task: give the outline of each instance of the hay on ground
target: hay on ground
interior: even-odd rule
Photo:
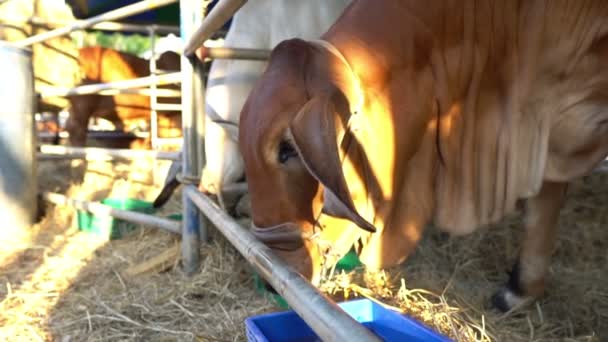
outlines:
[[[144,340],[167,341],[245,341],[243,320],[248,316],[279,310],[273,302],[256,292],[248,264],[221,235],[213,230],[211,243],[201,246],[201,271],[191,277],[184,275],[176,261],[167,271],[134,277],[121,277],[121,271],[151,258],[179,243],[179,237],[159,230],[142,227],[123,239],[107,242],[78,231],[74,224],[74,210],[62,207],[51,207],[43,220],[26,233],[3,228],[0,255],[0,340],[85,341]],[[608,338],[608,213],[608,176],[593,175],[574,184],[560,219],[560,235],[550,274],[547,294],[538,302],[506,314],[499,313],[488,307],[488,298],[507,278],[506,272],[516,257],[521,233],[521,218],[518,214],[466,237],[448,238],[431,227],[415,252],[404,265],[377,273],[359,271],[338,274],[322,285],[322,289],[338,300],[366,296],[415,317],[458,341],[599,341]],[[40,183],[44,190],[67,192],[71,196],[88,200],[120,195],[152,201],[159,188],[152,184],[149,163],[54,161],[40,163]],[[160,214],[180,213],[180,195],[176,194]]]

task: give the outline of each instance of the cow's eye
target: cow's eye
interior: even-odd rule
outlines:
[[[278,152],[278,161],[283,164],[293,157],[297,157],[297,152],[289,142],[285,141],[281,141],[279,145]]]

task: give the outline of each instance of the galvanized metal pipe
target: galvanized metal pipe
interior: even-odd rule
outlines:
[[[69,25],[39,34],[13,43],[18,46],[23,47],[38,43],[54,38],[69,34],[71,32],[77,30],[85,29],[101,22],[116,20],[147,11],[156,8],[177,2],[179,0],[144,0],[139,2],[116,9],[85,20],[79,20]]]
[[[183,109],[182,108],[181,104],[160,103],[159,103],[158,102],[155,106],[156,110],[161,111],[180,111]]]
[[[158,85],[162,85],[175,83],[179,83],[182,79],[181,72],[173,72],[164,74],[126,80],[104,83],[85,85],[72,88],[50,87],[42,90],[40,95],[42,98],[62,96],[92,94],[107,90],[124,89],[146,87],[154,82]]]
[[[197,162],[196,166],[198,175],[202,177],[202,171],[206,164],[205,139],[206,119],[205,107],[206,85],[205,83],[207,75],[204,70],[203,64],[191,56],[186,56],[193,64],[194,69],[193,82],[193,104],[196,111],[195,118],[197,118],[196,125],[197,136],[195,140],[196,146],[196,156]],[[207,218],[199,212],[198,216],[199,220],[199,226],[200,240],[203,242],[209,242],[209,237],[208,228],[210,224]],[[199,25],[201,24],[207,11],[207,7],[211,1],[205,1],[203,10],[195,18],[192,23],[192,27],[189,28],[190,33]],[[198,213],[198,209],[193,205],[193,206]],[[185,34],[181,37],[187,37]]]
[[[219,1],[214,8],[208,15],[208,18],[205,19],[205,25],[200,25],[196,30],[190,30],[187,36],[182,31],[182,37],[186,37],[190,39],[185,43],[184,50],[184,54],[188,56],[194,55],[195,50],[204,45],[203,44],[206,40],[223,25],[224,25],[236,10],[244,5],[247,0],[237,0],[233,1]]]
[[[204,118],[202,94],[203,89],[201,63],[197,63],[194,59],[191,60],[182,55],[181,62],[182,81],[181,85],[182,101],[182,133],[184,141],[182,147],[182,180],[193,183],[199,178],[200,164],[204,161],[199,161],[200,142],[203,140],[202,133],[198,130],[200,123],[197,117]],[[182,198],[183,203],[182,248],[182,264],[184,272],[191,275],[197,271],[200,263],[200,255],[199,251],[201,236],[206,240],[206,228],[197,209],[189,198],[183,193]],[[182,39],[189,37],[201,20],[207,3],[204,1],[202,9],[198,0],[180,0],[180,26]]]
[[[184,187],[184,192],[248,261],[262,277],[268,281],[278,293],[282,295],[290,305],[298,314],[319,336],[324,341],[381,341],[378,337],[347,314],[326,296],[320,292],[298,273],[276,255],[265,245],[255,238],[252,234],[237,223],[211,200],[191,185]]]
[[[61,194],[48,192],[44,192],[42,195],[43,199],[51,203],[58,205],[71,206],[77,209],[84,210],[99,216],[109,216],[135,223],[158,228],[168,231],[172,233],[180,234],[181,226],[180,222],[151,215],[113,208],[113,207],[97,202],[88,201],[69,198]]]
[[[180,152],[171,152],[161,151],[141,150],[119,149],[113,149],[90,147],[77,147],[53,145],[40,145],[39,149],[42,154],[62,155],[79,156],[86,159],[105,158],[111,157],[128,159],[147,158],[153,158],[163,160],[180,160],[181,154]]]
[[[148,138],[149,134],[146,132],[134,132],[110,131],[99,131],[91,130],[87,132],[87,137],[93,139],[115,139],[138,138]],[[38,138],[54,138],[58,135],[62,139],[67,139],[71,135],[66,131],[60,131],[58,134],[56,133],[43,132],[38,133]]]
[[[260,49],[242,48],[220,47],[205,47],[205,57],[212,59],[231,59],[252,60],[256,60],[265,61],[269,59],[272,50]]]
[[[126,88],[122,89],[113,89],[103,90],[98,93],[98,95],[109,96],[113,96],[119,94],[131,94],[147,96],[152,97],[152,93],[151,89],[145,88]],[[181,91],[177,89],[156,88],[156,96],[160,98],[181,98]]]
[[[222,193],[227,194],[242,194],[248,192],[248,184],[245,182],[241,182],[239,183],[227,184],[222,187]]]
[[[54,87],[46,87],[42,89],[40,95],[42,98],[55,97],[63,97],[73,95],[97,94],[104,95],[114,95],[120,93],[135,93],[150,96],[152,92],[148,89],[133,90],[123,91],[126,89],[148,87],[155,83],[156,86],[177,83],[182,81],[181,71],[157,75],[154,75],[138,78],[105,83],[93,84],[85,85],[72,88]],[[266,60],[267,60],[270,54],[269,50],[234,48],[207,48],[209,58],[222,59]],[[181,92],[169,89],[158,89],[158,97],[177,97],[181,95]]]
[[[131,24],[116,22],[107,22],[102,22],[91,26],[90,29],[105,31],[122,32],[127,32],[148,33],[151,26],[154,27],[155,32],[162,35],[171,34],[179,35],[179,26],[163,25],[159,25],[155,24],[151,25],[143,25]],[[69,25],[69,22],[52,22],[40,17],[33,17],[28,20],[28,22],[33,25],[52,27],[59,27]]]

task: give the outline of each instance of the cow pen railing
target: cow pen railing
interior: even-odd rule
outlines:
[[[110,206],[98,202],[81,200],[77,199],[69,198],[61,194],[49,192],[42,193],[42,198],[48,202],[57,205],[68,205],[80,210],[84,210],[99,216],[110,216],[136,223],[144,225],[163,229],[172,233],[179,234],[181,227],[179,221],[177,221],[131,211],[114,208]]]
[[[200,240],[206,240],[206,224],[197,217],[202,212],[235,247],[264,279],[274,287],[324,341],[380,341],[377,337],[347,314],[330,299],[324,295],[221,209],[208,197],[197,191],[195,185],[205,160],[203,145],[204,127],[202,70],[201,65],[181,56],[181,73],[158,75],[133,80],[83,86],[70,89],[47,89],[42,96],[53,96],[97,93],[107,95],[123,92],[136,92],[146,94],[141,90],[131,90],[146,85],[159,85],[164,80],[173,83],[181,82],[183,147],[182,152],[138,151],[121,149],[83,148],[41,145],[37,154],[38,158],[125,158],[130,159],[142,157],[182,161],[183,205],[183,222],[179,222],[150,215],[112,208],[101,203],[68,198],[61,194],[44,192],[41,197],[48,202],[58,205],[67,205],[99,215],[107,215],[180,234],[182,238],[182,267],[188,274],[198,270]],[[116,20],[176,2],[178,0],[145,0],[84,20],[79,21],[14,43],[19,47],[24,47],[97,25],[103,27],[105,22]],[[196,25],[200,24],[204,7],[196,0],[180,0],[180,30],[182,41],[193,33]],[[266,50],[228,48],[206,48],[206,56],[211,59],[217,58],[257,60],[266,60],[270,53]],[[222,191],[242,193],[248,191],[245,183],[225,187]]]
[[[91,29],[103,31],[120,32],[133,32],[145,34],[149,33],[151,27],[156,33],[163,34],[179,34],[179,27],[168,25],[160,25],[156,24],[150,25],[146,25],[130,24],[118,22],[104,21],[90,27]],[[70,22],[62,22],[52,21],[38,17],[33,17],[28,20],[28,23],[34,26],[45,27],[51,27],[56,28],[70,25]]]
[[[15,42],[15,45],[22,47],[26,47],[36,43],[40,43],[50,39],[66,35],[73,31],[85,29],[93,26],[99,23],[112,21],[138,14],[150,10],[177,2],[179,0],[144,0],[92,17],[85,20],[78,20],[66,26],[64,26]]]
[[[324,341],[379,341],[381,340],[347,314],[329,298],[323,294],[272,252],[269,248],[254,237],[251,233],[236,222],[209,198],[201,193],[193,185],[187,185],[184,190],[185,196],[192,200],[198,209],[205,214],[218,229],[258,272],[265,279],[281,294],[290,305]]]
[[[51,97],[92,94],[96,93],[102,95],[107,91],[105,94],[112,95],[111,91],[120,90],[132,90],[132,88],[137,88],[149,86],[150,84],[155,83],[158,85],[163,85],[181,82],[181,72],[174,72],[159,75],[142,77],[133,79],[110,82],[107,83],[91,84],[84,85],[72,88],[52,87],[48,87],[40,93],[42,98]],[[178,93],[172,90],[171,95]],[[158,91],[162,89],[157,89]]]
[[[79,147],[50,145],[40,145],[39,147],[40,155],[67,156],[72,156],[82,158],[113,158],[132,159],[145,157],[153,159],[179,161],[181,157],[181,153],[177,152],[173,152],[149,150],[114,149],[91,147]]]

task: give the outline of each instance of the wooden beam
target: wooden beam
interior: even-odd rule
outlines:
[[[181,252],[180,244],[174,244],[173,246],[159,254],[141,263],[129,267],[122,273],[124,277],[131,277],[131,278],[145,274],[152,274],[164,271],[175,265],[180,257]]]

